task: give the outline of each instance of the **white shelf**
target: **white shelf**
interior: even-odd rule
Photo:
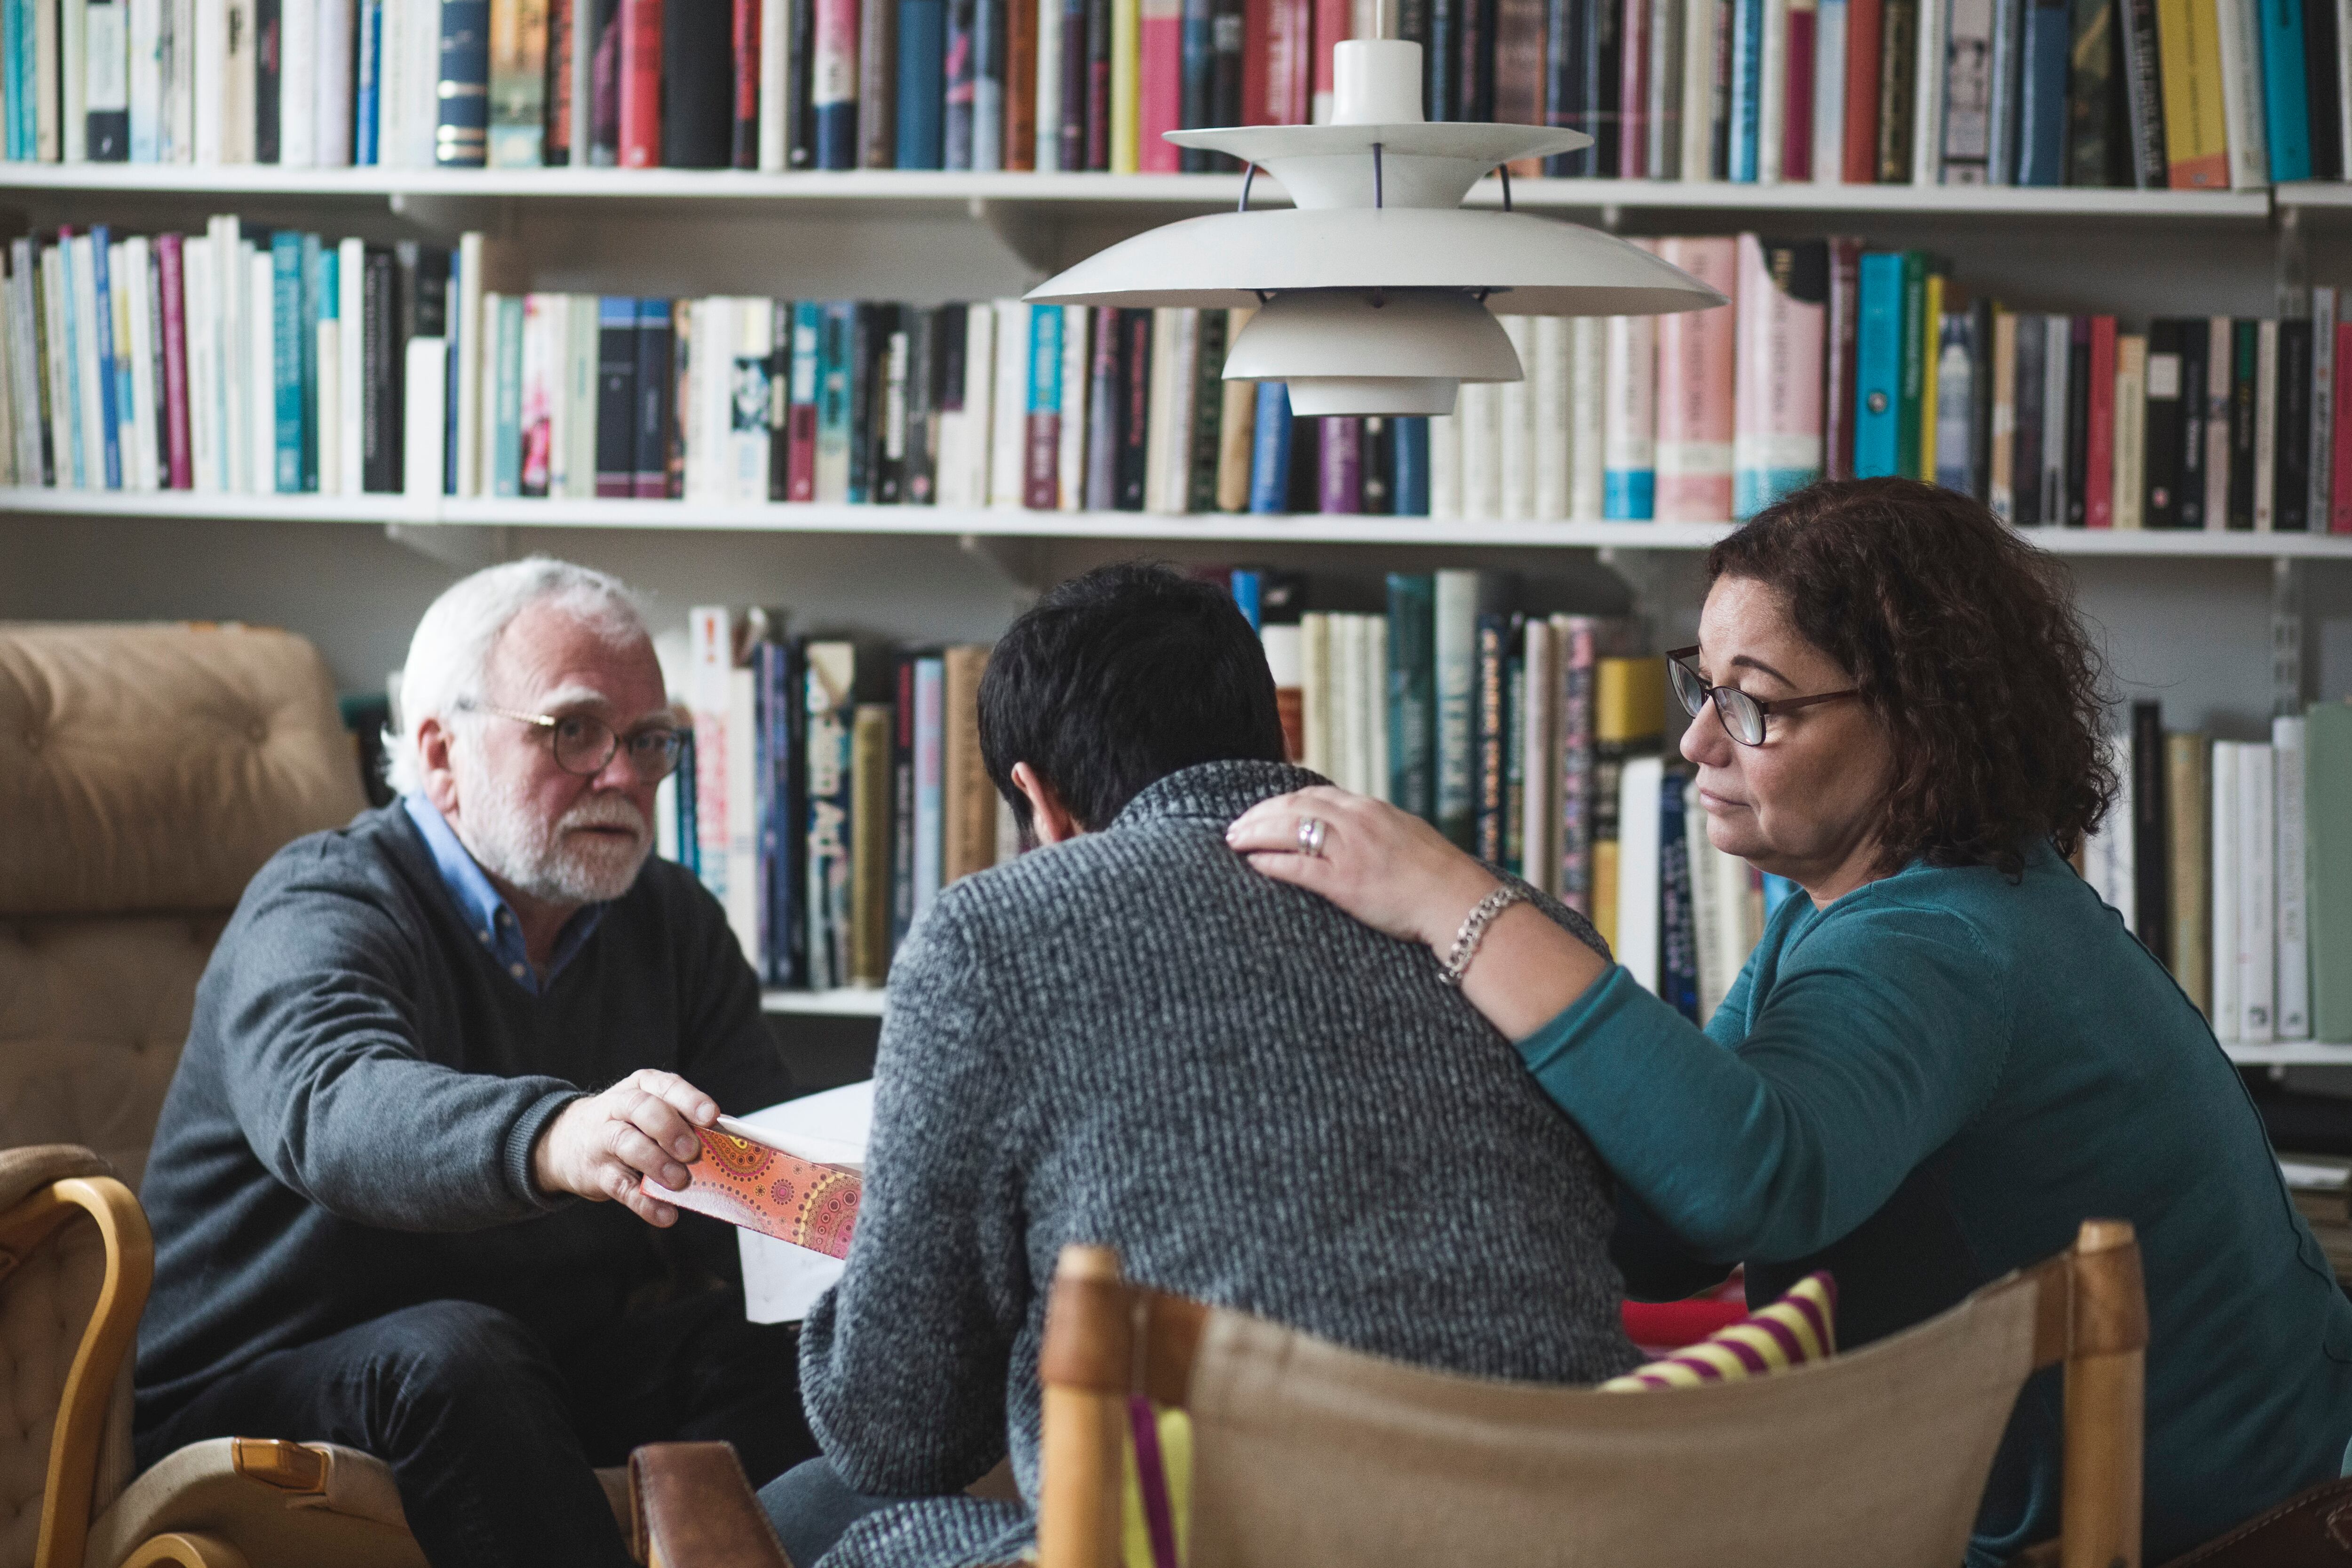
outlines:
[[[885,994],[881,989],[847,988],[820,991],[769,989],[761,994],[762,1011],[769,1014],[782,1015],[882,1017]]]
[[[2242,1066],[2329,1065],[2352,1067],[2352,1044],[2343,1044],[2305,1041],[2249,1045],[2223,1042],[2223,1049],[2232,1061]]]
[[[1029,174],[873,170],[765,174],[729,170],[347,168],[306,169],[260,165],[68,164],[0,163],[0,190],[363,198],[618,199],[677,202],[803,201],[929,205],[969,202],[1060,205],[1176,205],[1209,209],[1233,205],[1243,189],[1240,174]],[[2263,222],[2271,211],[2271,193],[2146,191],[2105,188],[1957,185],[1780,184],[1541,178],[1513,181],[1514,205],[1541,210],[1654,209],[1925,215],[1988,215],[2026,218],[2124,218]],[[2284,186],[2306,205],[2352,201],[2342,185]],[[1490,177],[1471,193],[1470,205],[1500,205],[1501,182]],[[1253,202],[1278,205],[1286,199],[1277,182],[1257,181]]]
[[[1020,510],[605,500],[466,500],[392,496],[241,495],[207,492],[146,492],[0,488],[0,515],[86,516],[489,527],[552,527],[903,536],[1172,541],[1267,544],[1310,543],[1694,551],[1706,549],[1730,531],[1730,523],[1473,521],[1368,515],[1157,514],[1128,512],[1043,512]],[[2030,528],[2020,531],[2030,542],[2061,555],[2147,558],[2352,558],[2352,535]]]
[[[2352,184],[2335,182],[2294,182],[2274,187],[2273,199],[2280,207],[2352,208]]]

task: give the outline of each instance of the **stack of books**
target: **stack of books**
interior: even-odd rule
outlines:
[[[2113,759],[2125,793],[2105,826],[2085,846],[2082,868],[2091,884],[2173,974],[2225,1042],[2252,1045],[2313,1040],[2352,1042],[2352,701],[2314,703],[2304,715],[2276,718],[2268,742],[2237,742],[2164,731],[2158,703],[2136,703],[2131,730],[2114,742]]]
[[[1307,122],[1329,116],[1334,43],[1368,30],[1352,0],[13,0],[0,10],[0,120],[8,160],[424,166],[1175,172],[1216,168],[1215,155],[1171,147],[1160,133],[1181,127]],[[1593,147],[1545,161],[1547,174],[1658,179],[2223,188],[2345,175],[2348,136],[2340,0],[1401,0],[1401,34],[1423,45],[1429,118],[1570,125],[1595,137]]]

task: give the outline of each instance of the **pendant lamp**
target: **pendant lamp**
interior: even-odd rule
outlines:
[[[1285,382],[1297,416],[1451,415],[1459,384],[1519,381],[1523,368],[1489,304],[1516,314],[1641,315],[1712,308],[1725,298],[1643,248],[1603,233],[1510,211],[1507,169],[1504,211],[1463,211],[1460,203],[1478,180],[1511,161],[1581,149],[1591,138],[1559,128],[1423,121],[1421,111],[1422,47],[1379,37],[1335,46],[1335,116],[1329,124],[1187,130],[1166,134],[1176,145],[1223,152],[1246,164],[1240,210],[1175,222],[1115,245],[1040,285],[1026,299],[1041,304],[1258,309],[1229,348],[1224,378]],[[1249,210],[1249,186],[1260,168],[1284,185],[1294,208]]]

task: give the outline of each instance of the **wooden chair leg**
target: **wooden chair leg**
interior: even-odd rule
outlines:
[[[2072,1255],[2073,1321],[2070,1349],[2064,1364],[2061,1568],[2140,1568],[2143,1497],[2144,1365],[2147,1322],[2139,1253],[2128,1221],[2085,1220]]]
[[[1064,1248],[1056,1269],[1040,1369],[1044,1400],[1038,1532],[1038,1568],[1117,1568],[1120,1556],[1120,1512],[1126,1392],[1133,1373],[1134,1325],[1118,1256],[1111,1248],[1074,1245]]]

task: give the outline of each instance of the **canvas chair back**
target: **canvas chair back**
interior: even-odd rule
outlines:
[[[2005,1423],[2024,1382],[2038,1366],[2066,1364],[2065,1535],[2052,1561],[2069,1568],[2137,1568],[2139,1560],[2141,1384],[2146,1323],[2137,1247],[2128,1224],[2090,1221],[2072,1252],[1988,1286],[1937,1318],[1853,1353],[1758,1380],[1636,1394],[1509,1384],[1414,1368],[1336,1346],[1280,1325],[1128,1285],[1108,1248],[1066,1248],[1055,1283],[1042,1363],[1045,1403],[1040,1522],[1040,1568],[1112,1568],[1119,1563],[1120,1478],[1132,1395],[1186,1409],[1192,1422],[1189,1568],[1423,1568],[1433,1562],[1555,1568],[1712,1568],[1727,1562],[1803,1563],[1813,1568],[1951,1568],[1960,1561]]]
[[[164,1094],[186,1038],[195,985],[223,925],[255,870],[291,838],[346,822],[364,805],[352,744],[341,727],[330,673],[310,644],[286,632],[238,626],[19,625],[0,626],[0,1147],[66,1142],[96,1150],[133,1189],[139,1184]]]

